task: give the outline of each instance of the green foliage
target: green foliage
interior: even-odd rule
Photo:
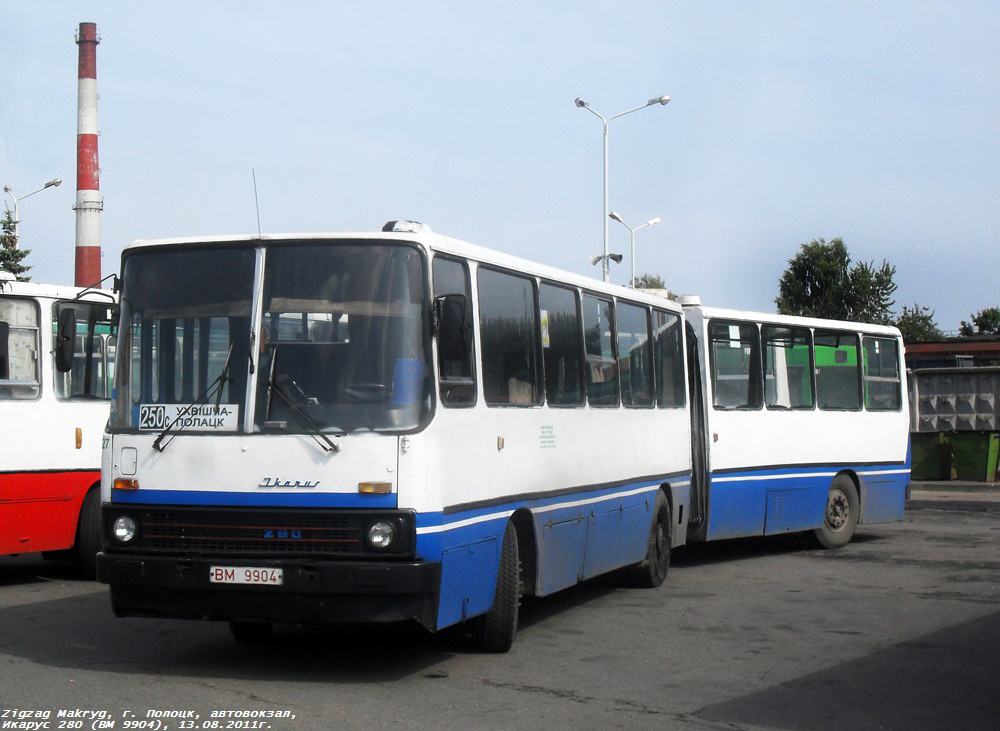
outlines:
[[[657,274],[653,275],[649,274],[644,274],[636,277],[633,283],[633,288],[637,289],[660,290],[666,290],[668,299],[676,300],[677,295],[669,290],[666,286],[661,275]]]
[[[986,308],[970,316],[972,321],[971,323],[963,320],[960,326],[960,335],[967,337],[978,335],[1000,335],[1000,308],[996,307]]]
[[[32,267],[20,263],[29,254],[31,250],[17,249],[18,240],[14,233],[15,222],[11,211],[6,209],[0,223],[2,227],[0,234],[0,269],[15,275],[19,281],[27,281],[31,278],[23,275]]]
[[[852,267],[848,249],[839,237],[828,242],[821,238],[801,246],[799,253],[788,262],[788,267],[779,281],[779,294],[775,301],[779,313],[792,315],[856,321],[879,324],[892,323],[891,311],[894,301],[891,296],[897,287],[893,280],[896,268],[885,261],[878,268],[871,262],[861,262]]]
[[[934,311],[914,303],[912,309],[903,304],[901,314],[894,323],[902,333],[904,342],[939,340],[945,336],[934,320]]]

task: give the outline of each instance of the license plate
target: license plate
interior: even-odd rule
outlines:
[[[231,584],[262,585],[281,585],[283,581],[283,573],[281,568],[210,566],[210,583]]]

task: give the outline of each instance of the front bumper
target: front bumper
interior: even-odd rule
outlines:
[[[247,621],[306,623],[382,622],[414,620],[431,630],[435,630],[441,578],[440,562],[334,561],[267,557],[238,559],[113,553],[108,551],[97,554],[97,579],[110,585],[113,610],[117,616],[140,616]],[[284,582],[277,586],[224,585],[209,582],[210,566],[281,568]]]

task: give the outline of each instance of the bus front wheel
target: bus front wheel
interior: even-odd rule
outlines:
[[[852,479],[845,475],[839,475],[834,478],[829,492],[822,525],[807,534],[817,547],[828,549],[838,548],[848,543],[852,538],[859,520],[859,499],[857,490]]]
[[[504,535],[493,605],[485,614],[473,618],[470,622],[473,646],[481,651],[496,653],[507,652],[512,646],[517,629],[518,621],[520,589],[520,570],[519,551],[516,531],[513,522],[508,522]]]

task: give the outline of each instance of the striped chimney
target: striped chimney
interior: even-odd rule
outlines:
[[[79,51],[78,92],[77,182],[76,204],[75,281],[76,286],[89,286],[97,284],[101,278],[100,214],[103,204],[99,191],[96,61],[96,51],[99,40],[95,23],[80,23],[76,41]]]

